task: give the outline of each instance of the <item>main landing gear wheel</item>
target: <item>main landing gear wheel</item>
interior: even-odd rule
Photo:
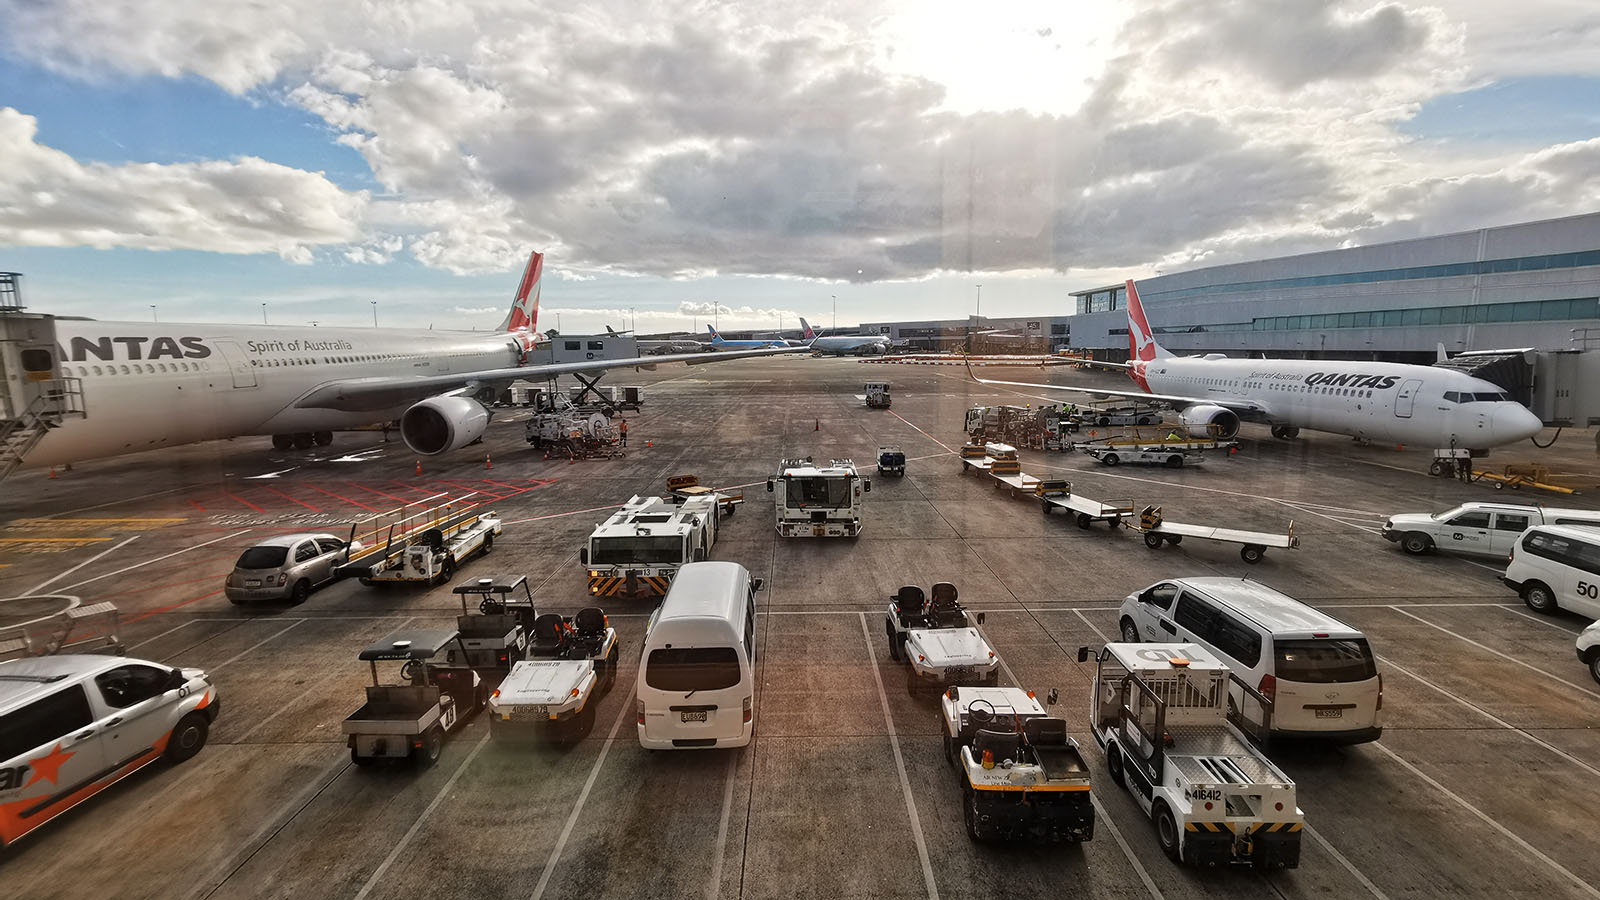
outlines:
[[[275,449],[281,451],[288,451],[294,448],[294,437],[290,434],[274,434],[272,437],[272,444]]]
[[[1299,433],[1299,428],[1295,426],[1272,426],[1270,432],[1273,437],[1283,440],[1291,440],[1297,438]]]
[[[330,431],[317,431],[312,434],[314,444],[319,447],[331,445],[333,441],[333,433]]]
[[[305,450],[310,449],[314,444],[314,438],[312,434],[308,433],[296,433],[292,436],[294,449]]]

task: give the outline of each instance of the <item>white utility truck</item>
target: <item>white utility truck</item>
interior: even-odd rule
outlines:
[[[1181,643],[1110,643],[1098,655],[1090,702],[1090,725],[1095,740],[1105,752],[1109,774],[1118,785],[1127,787],[1140,807],[1153,819],[1159,845],[1172,860],[1203,866],[1249,864],[1261,869],[1298,868],[1303,820],[1293,783],[1230,722],[1227,710],[1230,682],[1247,693],[1270,715],[1271,702],[1231,674],[1227,666],[1201,646]],[[1088,661],[1089,647],[1079,648],[1079,662]]]
[[[578,557],[586,572],[590,597],[664,597],[678,568],[687,563],[706,559],[717,537],[719,503],[716,494],[685,499],[635,496],[591,532]]]
[[[1436,550],[1505,558],[1521,533],[1532,525],[1555,524],[1600,525],[1600,510],[1591,510],[1479,502],[1468,502],[1446,512],[1434,514],[1418,513],[1392,515],[1384,524],[1382,533],[1386,540],[1397,543],[1408,553],[1421,554]]]
[[[941,690],[950,685],[998,684],[1000,660],[970,620],[967,611],[959,604],[957,588],[946,581],[932,586],[932,603],[927,602],[922,588],[913,585],[903,586],[890,600],[885,622],[890,658],[898,661],[904,659],[908,664],[907,691],[914,696],[925,687]],[[983,614],[973,617],[977,626],[983,623]]]
[[[580,739],[592,730],[599,696],[609,691],[616,681],[618,662],[618,638],[602,609],[589,606],[567,620],[555,614],[540,615],[535,623],[536,640],[532,648],[533,658],[517,662],[489,698],[490,732],[496,740],[524,737],[543,737],[563,743]]]
[[[861,477],[851,459],[833,459],[828,466],[817,466],[810,457],[783,460],[778,475],[769,477],[766,482],[768,492],[774,493],[777,532],[780,536],[857,537],[862,530],[861,513],[864,495],[871,490],[871,480]]]
[[[892,402],[889,382],[866,382],[864,386],[864,394],[859,396],[868,408],[890,408]]]
[[[1066,721],[1048,716],[1031,691],[1015,688],[953,686],[940,699],[946,760],[961,775],[964,819],[970,837],[976,841],[996,838],[1083,842],[1092,839],[1095,815],[1090,792],[1090,774],[1076,741],[1068,736]]]

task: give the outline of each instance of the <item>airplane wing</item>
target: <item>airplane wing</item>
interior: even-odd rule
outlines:
[[[1017,382],[979,378],[972,370],[969,360],[966,370],[973,381],[983,384],[1008,386],[1047,390],[1070,391],[1095,395],[1149,401],[1158,401],[1185,407],[1202,404],[1215,405],[1237,412],[1256,414],[1265,414],[1268,410],[1258,402],[1242,398],[1204,397],[1157,394],[1136,390],[1120,390],[1086,387]]]
[[[386,409],[475,386],[505,384],[518,380],[541,381],[565,374],[586,373],[625,368],[652,368],[660,364],[680,362],[696,365],[799,352],[806,348],[784,348],[723,351],[713,354],[693,353],[504,368],[469,372],[408,377],[383,377],[357,378],[330,382],[316,387],[295,401],[294,407],[356,411],[372,411]]]

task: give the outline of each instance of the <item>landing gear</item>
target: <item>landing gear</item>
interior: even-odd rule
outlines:
[[[313,433],[313,440],[316,446],[322,447],[330,445],[333,440],[333,433],[330,431],[318,431]]]
[[[293,435],[293,443],[295,449],[304,450],[310,449],[314,444],[314,437],[309,433],[297,433]]]
[[[272,444],[275,449],[281,451],[287,451],[293,449],[294,443],[293,435],[287,434],[274,434],[272,437]]]
[[[329,446],[333,441],[333,432],[329,430],[312,432],[290,433],[273,434],[272,439],[273,447],[279,451],[288,451],[293,449],[304,450],[310,449],[314,446],[319,447]]]
[[[1299,428],[1295,426],[1283,426],[1272,426],[1270,430],[1273,437],[1283,440],[1292,440],[1298,437],[1299,432]]]

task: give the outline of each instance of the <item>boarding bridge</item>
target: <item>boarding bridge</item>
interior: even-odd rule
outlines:
[[[1465,372],[1501,387],[1527,406],[1548,426],[1585,427],[1600,424],[1600,349],[1549,350],[1519,349],[1494,351],[1475,351],[1459,354],[1440,366]]]
[[[20,294],[20,274],[0,272],[0,481],[24,464],[27,455],[43,438],[49,429],[59,426],[69,417],[84,415],[80,379],[65,376],[58,366],[54,317],[25,313]]]

